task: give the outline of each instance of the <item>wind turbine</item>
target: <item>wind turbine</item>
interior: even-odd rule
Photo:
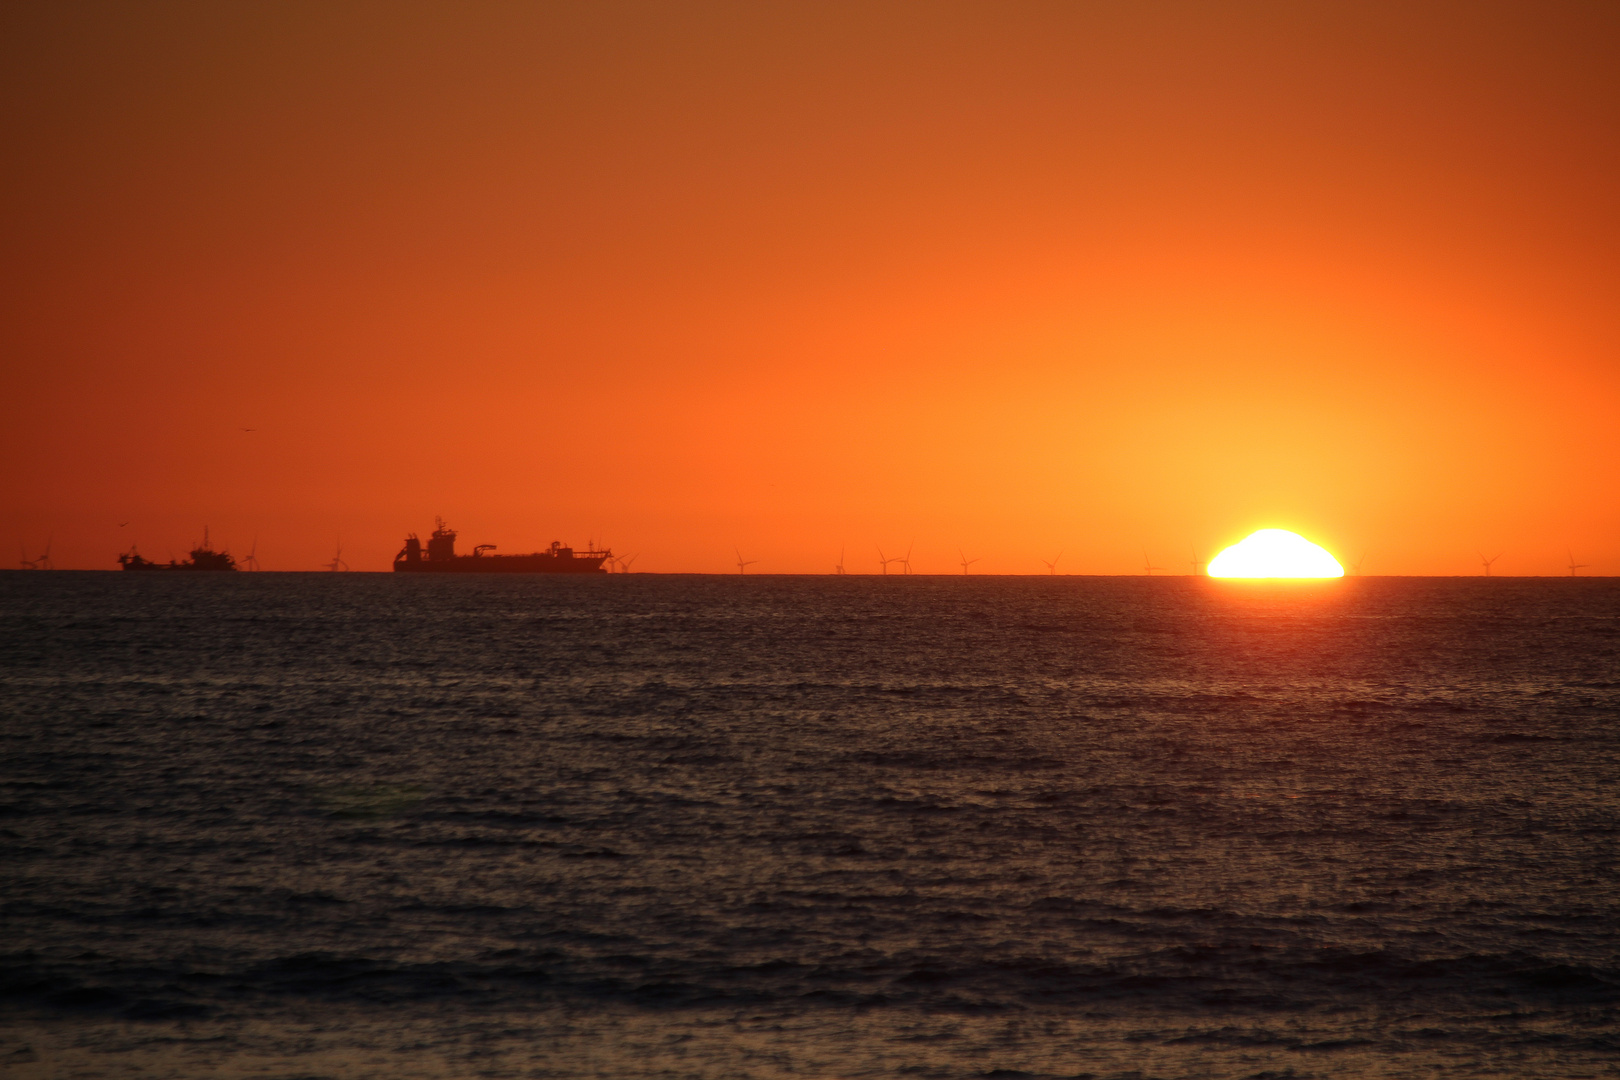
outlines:
[[[1153,565],[1150,558],[1144,549],[1144,563],[1147,575],[1152,576],[1156,571],[1164,569]]]
[[[1361,576],[1361,567],[1368,553],[1364,551],[1361,557],[1352,564],[1351,563],[1353,576]]]
[[[1587,568],[1589,564],[1578,564],[1574,562],[1573,552],[1567,551],[1570,560],[1568,567],[1571,577],[1577,576],[1576,571],[1582,568]]]
[[[51,559],[50,554],[53,538],[48,538],[47,545],[44,553],[30,564],[25,561],[25,566],[30,569],[50,570],[54,570],[54,564]]]
[[[967,559],[963,551],[959,548],[959,556],[962,558],[960,564],[963,570],[964,576],[968,576],[968,567],[972,564],[981,561],[977,558],[971,560]]]
[[[744,560],[741,555],[740,549],[734,549],[737,553],[739,572],[741,574],[745,574],[747,565],[751,565],[759,561],[757,560]]]
[[[332,561],[325,565],[326,569],[333,572],[341,571],[346,571],[350,569],[349,565],[341,558],[342,551],[341,544],[341,540],[339,539],[335,555]]]
[[[1192,572],[1192,576],[1199,576],[1203,567],[1204,563],[1196,549],[1193,549],[1191,562]]]
[[[256,535],[249,552],[242,561],[243,570],[256,571],[262,569],[256,558]]]
[[[835,575],[846,575],[846,570],[844,564],[845,549],[841,548],[839,561],[835,566]]]
[[[914,541],[913,544],[909,545],[905,556],[896,560],[903,566],[903,573],[909,576],[912,572],[909,558],[914,545]]]
[[[881,547],[878,548],[879,556],[879,560],[883,575],[887,576],[887,568],[890,563],[900,560],[885,557]]]
[[[1489,577],[1492,576],[1492,566],[1501,556],[1501,552],[1496,556],[1488,558],[1484,556],[1482,552],[1479,552],[1484,570],[1483,576]]]
[[[1061,550],[1058,555],[1051,561],[1041,560],[1049,569],[1049,575],[1055,576],[1055,568],[1057,564],[1061,559],[1063,553]]]
[[[19,538],[19,544],[20,566],[24,569],[28,570],[39,569],[35,562],[27,558],[25,546],[23,541]]]

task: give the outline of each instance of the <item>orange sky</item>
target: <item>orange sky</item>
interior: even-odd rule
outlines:
[[[340,542],[355,569],[385,569],[406,531],[427,531],[435,514],[504,552],[599,537],[650,571],[727,571],[739,547],[760,572],[829,572],[841,549],[856,573],[914,542],[917,571],[954,572],[961,547],[984,573],[1037,571],[1140,572],[1144,556],[1177,571],[1259,526],[1293,527],[1375,574],[1476,574],[1482,548],[1503,574],[1561,574],[1570,549],[1593,573],[1620,574],[1620,14],[1611,4],[1195,4],[413,5],[379,4],[9,5],[0,10],[0,125],[4,125],[0,550],[51,548],[58,566],[109,567],[133,539],[148,557],[180,556],[202,532],[273,569],[315,569]]]

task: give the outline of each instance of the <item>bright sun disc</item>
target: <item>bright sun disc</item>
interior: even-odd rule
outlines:
[[[1344,575],[1344,569],[1329,552],[1295,533],[1280,529],[1262,529],[1220,552],[1208,565],[1208,576],[1220,578],[1338,578]]]

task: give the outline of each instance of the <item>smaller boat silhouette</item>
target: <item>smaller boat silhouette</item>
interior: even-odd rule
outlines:
[[[202,543],[190,551],[188,560],[163,563],[145,559],[133,545],[129,552],[119,555],[117,559],[125,571],[184,571],[207,572],[236,571],[238,568],[234,559],[228,552],[217,552],[211,549],[207,527]]]

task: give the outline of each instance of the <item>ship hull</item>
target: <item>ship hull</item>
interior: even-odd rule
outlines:
[[[404,559],[397,559],[393,565],[394,572],[448,574],[603,574],[602,566],[606,557],[566,557],[543,553],[528,555],[476,556],[462,555],[447,559],[413,561]]]

